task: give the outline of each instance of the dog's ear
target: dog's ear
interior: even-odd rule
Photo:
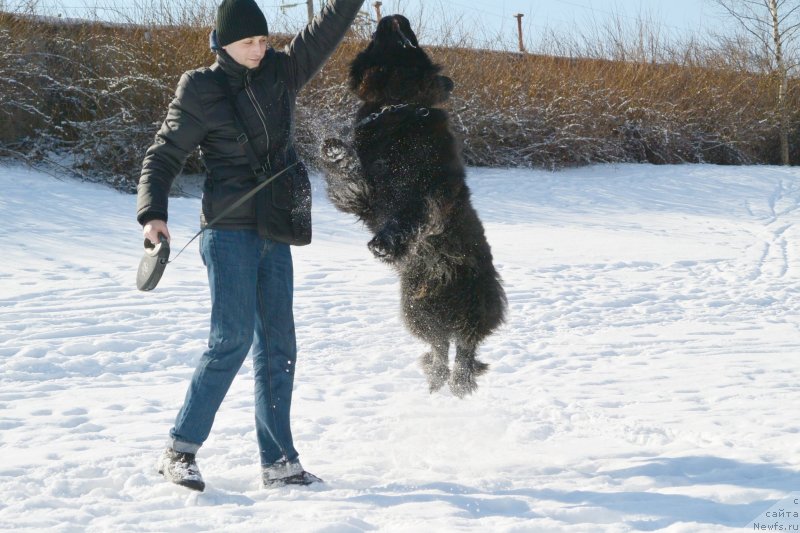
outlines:
[[[360,73],[360,78],[356,79],[351,76],[351,88],[356,95],[363,101],[368,102],[377,102],[388,103],[391,98],[388,94],[388,90],[391,85],[390,74],[387,69],[377,66],[370,66]]]
[[[438,75],[434,75],[427,79],[425,83],[420,87],[421,95],[420,101],[428,105],[435,105],[440,104],[448,100],[454,87],[452,79],[446,76]]]
[[[357,54],[356,58],[351,62],[349,76],[349,85],[351,90],[356,93],[359,93],[359,87],[364,79],[367,70],[375,64],[374,57],[374,40],[363,50]]]
[[[446,76],[440,75],[436,77],[441,89],[446,95],[447,98],[452,92],[454,88],[454,83],[452,79]]]
[[[437,105],[448,100],[455,84],[449,77],[422,72],[415,68],[392,68],[377,66],[371,66],[360,73],[360,78],[351,78],[351,87],[354,93],[363,101],[387,104],[402,103],[415,103],[427,106]]]

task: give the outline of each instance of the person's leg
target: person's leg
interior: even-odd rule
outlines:
[[[252,344],[254,327],[260,246],[257,232],[248,230],[212,230],[202,233],[200,247],[203,260],[207,268],[212,306],[208,349],[201,358],[192,378],[182,407],[170,432],[170,446],[174,451],[195,454],[208,436],[218,409]]]
[[[290,246],[265,240],[259,269],[257,299],[255,314],[256,329],[253,356],[255,387],[255,412],[257,436],[262,466],[297,461],[298,454],[294,447],[290,426],[290,411],[296,360],[296,340],[292,306],[293,298],[293,268]]]

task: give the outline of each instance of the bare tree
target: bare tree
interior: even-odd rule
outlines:
[[[730,15],[750,34],[756,38],[766,51],[770,74],[775,76],[778,85],[777,96],[777,106],[780,124],[781,160],[784,165],[789,165],[789,131],[788,84],[790,75],[797,67],[798,37],[800,37],[800,0],[712,0]]]

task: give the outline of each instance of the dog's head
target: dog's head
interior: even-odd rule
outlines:
[[[445,101],[454,87],[451,79],[440,75],[441,67],[434,64],[420,46],[407,18],[401,15],[393,15],[382,18],[369,44],[353,61],[350,68],[350,87],[362,100],[386,105],[401,103],[414,103],[431,106]]]
[[[411,49],[419,49],[419,44],[416,36],[411,27],[409,20],[405,17],[401,15],[392,15],[381,19],[375,32],[373,33],[372,40],[375,46],[381,49],[383,53],[390,53],[394,50],[399,51]]]

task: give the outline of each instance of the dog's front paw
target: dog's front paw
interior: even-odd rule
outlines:
[[[337,163],[343,160],[348,155],[349,149],[348,145],[340,139],[336,138],[328,138],[323,141],[321,149],[321,156],[323,160],[329,163]]]
[[[397,232],[381,231],[368,242],[368,248],[376,258],[387,262],[391,262],[401,257],[406,251],[406,244]]]

